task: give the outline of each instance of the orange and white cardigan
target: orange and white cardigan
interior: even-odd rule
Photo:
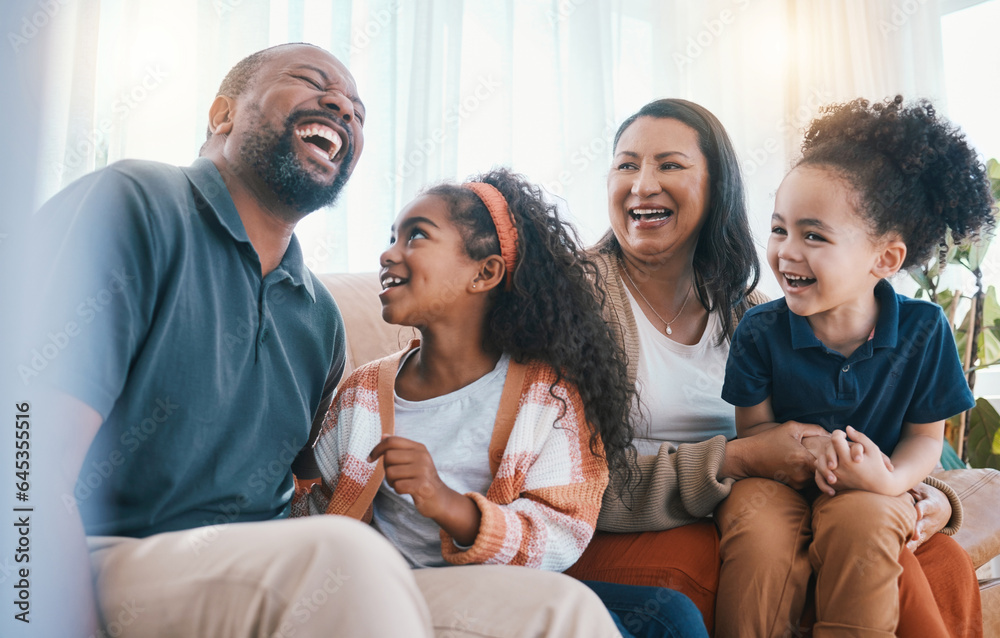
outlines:
[[[520,565],[561,572],[576,562],[592,537],[609,476],[604,459],[590,451],[591,425],[585,420],[583,404],[575,387],[564,381],[549,393],[556,372],[545,363],[519,364],[511,360],[490,445],[490,465],[494,478],[486,494],[468,493],[482,512],[480,529],[473,545],[461,550],[442,529],[442,556],[451,564],[499,564]],[[394,381],[401,357],[420,343],[415,340],[407,350],[356,369],[340,387],[313,448],[323,481],[298,490],[293,500],[291,515],[340,514],[367,521],[371,519],[373,499],[385,476],[381,460],[370,464],[366,458],[384,434],[394,433]]]

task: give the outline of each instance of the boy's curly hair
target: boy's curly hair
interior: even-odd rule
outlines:
[[[586,257],[576,232],[570,224],[561,219],[555,206],[544,200],[540,189],[521,176],[503,168],[497,168],[469,180],[494,185],[505,197],[517,229],[517,260],[510,290],[501,285],[494,289],[495,301],[487,317],[486,349],[508,352],[515,361],[540,360],[552,366],[558,376],[550,391],[555,398],[555,385],[564,379],[575,385],[582,399],[586,417],[595,429],[589,445],[596,453],[599,436],[610,471],[620,473],[626,486],[632,478],[631,463],[625,462],[634,451],[632,426],[629,415],[635,387],[628,382],[626,356],[600,312],[605,294],[596,265]],[[451,183],[431,187],[426,193],[443,199],[448,205],[451,216],[463,236],[468,256],[477,260],[500,253],[499,237],[486,205],[472,190]]]
[[[846,181],[857,194],[856,208],[867,220],[875,237],[896,233],[908,248],[903,269],[925,264],[937,246],[939,259],[944,260],[948,233],[956,244],[991,231],[995,223],[995,215],[985,167],[957,127],[938,117],[932,104],[924,99],[906,106],[901,95],[880,103],[859,99],[825,108],[822,115],[811,123],[802,146],[803,156],[796,164],[830,168]]]

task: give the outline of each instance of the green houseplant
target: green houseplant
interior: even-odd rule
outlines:
[[[917,298],[925,297],[941,306],[952,324],[959,353],[970,387],[974,390],[977,371],[1000,364],[1000,307],[995,286],[990,285],[984,289],[983,265],[992,238],[984,237],[959,246],[949,244],[945,263],[962,268],[970,273],[975,283],[974,293],[965,295],[961,288],[942,287],[941,262],[937,259],[910,273],[919,287],[915,294]],[[946,427],[946,437],[962,462],[967,462],[974,467],[992,467],[1000,470],[1000,416],[990,403],[980,397],[972,409],[950,420]],[[994,200],[1000,202],[1000,163],[991,158],[986,164]]]

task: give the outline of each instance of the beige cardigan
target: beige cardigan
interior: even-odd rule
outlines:
[[[605,494],[597,525],[597,530],[609,532],[632,532],[670,529],[695,522],[711,514],[715,508],[729,493],[734,480],[729,478],[718,480],[718,474],[726,453],[726,438],[720,435],[702,442],[679,445],[676,449],[669,443],[662,444],[656,456],[638,456],[637,461],[640,472],[640,480],[619,498],[620,489],[615,476]],[[617,328],[616,334],[627,355],[629,381],[634,384],[636,380],[639,349],[636,323],[620,274],[618,261],[615,256],[592,251],[589,256],[597,265],[607,294],[604,305],[605,321]],[[946,494],[952,506],[952,517],[942,533],[953,535],[962,525],[962,506],[955,491],[939,479],[929,477],[923,481]],[[755,290],[750,296],[751,306],[768,300]]]

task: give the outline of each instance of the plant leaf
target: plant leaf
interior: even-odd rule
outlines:
[[[986,399],[979,398],[971,412],[969,420],[968,453],[969,462],[972,467],[990,467],[1000,470],[1000,415]]]
[[[1000,339],[994,329],[983,330],[980,335],[978,346],[978,359],[977,366],[984,362],[995,361],[1000,358]]]
[[[983,327],[995,327],[1000,328],[1000,304],[997,299],[996,287],[991,285],[987,289],[984,296],[983,313]]]
[[[908,271],[911,277],[917,284],[919,286],[918,293],[931,288],[932,282],[925,272],[921,269],[914,268]]]
[[[970,243],[968,254],[969,262],[968,267],[973,271],[980,268],[985,259],[985,256],[989,248],[992,238],[988,235],[981,237]]]
[[[952,317],[951,305],[961,298],[960,294],[957,297],[954,291],[946,289],[938,293],[937,302],[942,308],[946,317]],[[958,324],[961,326],[965,324]]]
[[[949,441],[946,438],[943,443],[940,461],[945,470],[962,469],[968,469],[967,465],[963,463]]]
[[[1000,163],[995,158],[991,158],[986,162],[987,175],[991,183],[991,189],[995,201],[1000,201]]]

